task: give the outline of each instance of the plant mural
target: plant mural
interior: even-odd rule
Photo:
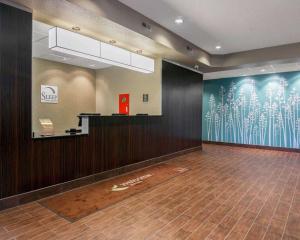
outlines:
[[[210,141],[226,142],[246,144],[262,145],[293,148],[300,148],[300,73],[293,72],[276,75],[265,75],[242,78],[236,78],[205,81],[204,88],[204,102],[203,139]]]

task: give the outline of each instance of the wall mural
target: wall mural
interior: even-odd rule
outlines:
[[[264,145],[277,147],[300,148],[300,72],[290,72],[288,73],[274,74],[235,78],[230,78],[204,81],[203,118],[203,140],[244,144]]]

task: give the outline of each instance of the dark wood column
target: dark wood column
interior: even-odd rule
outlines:
[[[28,160],[31,154],[31,149],[30,145],[31,137],[31,56],[32,14],[0,3],[0,144],[1,148],[0,153],[0,172],[0,196],[3,197],[18,193],[22,189],[26,191],[30,189],[30,186],[22,185],[24,173],[30,171],[30,163]]]

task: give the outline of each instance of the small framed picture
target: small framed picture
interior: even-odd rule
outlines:
[[[147,94],[143,94],[143,102],[148,102],[149,100],[149,95]]]

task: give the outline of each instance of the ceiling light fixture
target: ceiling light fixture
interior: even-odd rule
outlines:
[[[184,22],[182,17],[177,17],[174,22],[179,25],[183,23]]]
[[[100,62],[133,70],[145,73],[153,73],[155,68],[154,63],[154,59],[143,56],[114,46],[70,31],[56,27],[49,29],[48,37],[48,44],[49,50],[62,54],[66,54],[72,57],[78,57],[90,60],[88,63],[89,64]],[[69,47],[70,40],[77,43]]]
[[[93,64],[88,65],[91,67],[95,67],[97,65]]]
[[[218,44],[215,48],[218,50],[220,50],[222,47],[219,45]]]
[[[73,26],[72,29],[74,31],[80,31],[80,27],[76,26]]]
[[[267,71],[264,69],[259,70],[262,72],[263,72]]]

